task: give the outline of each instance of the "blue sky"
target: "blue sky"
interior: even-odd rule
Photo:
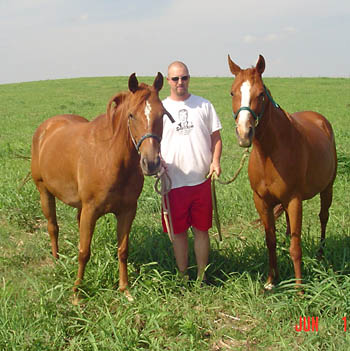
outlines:
[[[166,73],[167,65],[174,60],[182,60],[188,65],[193,76],[231,76],[227,64],[227,53],[242,68],[255,64],[259,54],[264,55],[267,64],[265,76],[296,77],[322,76],[335,77],[350,77],[350,0],[264,0],[218,0],[214,1],[198,0],[134,0],[130,1],[110,0],[0,0],[0,84],[5,83],[63,78],[128,75],[135,71],[139,76],[146,75],[154,76],[158,71]]]

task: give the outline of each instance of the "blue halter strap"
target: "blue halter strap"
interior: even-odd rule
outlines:
[[[265,103],[265,99],[263,102],[263,106],[261,112],[257,115],[250,107],[246,106],[241,106],[235,114],[232,110],[232,113],[235,120],[236,120],[238,116],[241,111],[249,111],[253,117],[256,122],[256,124],[258,124],[264,113],[266,104]],[[265,85],[264,84],[264,89],[267,96],[270,101],[276,108],[280,108],[280,107],[273,99]]]
[[[141,137],[139,141],[136,144],[136,142],[131,131],[130,126],[130,116],[128,119],[128,125],[129,133],[131,137],[133,143],[138,153],[140,153],[140,148],[143,141],[148,138],[152,138],[156,140],[159,144],[161,141],[161,137],[160,137],[157,135],[151,133],[147,133]]]
[[[158,141],[159,144],[161,142],[161,138],[158,136],[154,134],[148,133],[144,135],[143,135],[135,146],[137,151],[139,152],[140,147],[143,141],[148,138],[152,138]]]

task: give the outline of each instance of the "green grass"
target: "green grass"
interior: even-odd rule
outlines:
[[[105,111],[108,100],[114,93],[127,88],[127,77],[111,78],[87,78],[0,85],[0,350],[221,350],[348,350],[350,331],[344,332],[343,317],[350,315],[350,200],[350,133],[348,127],[350,107],[350,79],[266,78],[265,82],[276,100],[286,111],[315,110],[325,115],[332,123],[336,136],[339,167],[334,189],[334,199],[327,231],[325,258],[320,262],[315,259],[319,242],[318,197],[304,203],[302,246],[303,258],[304,297],[297,296],[293,286],[293,269],[289,255],[289,242],[284,233],[286,228],[283,219],[277,223],[278,236],[277,251],[281,282],[272,293],[264,293],[262,287],[267,275],[267,253],[263,232],[251,223],[257,217],[248,180],[246,164],[237,181],[229,186],[217,185],[218,204],[223,230],[224,241],[218,244],[215,226],[211,232],[211,250],[208,271],[209,285],[202,287],[192,280],[186,285],[177,275],[170,241],[162,232],[160,220],[160,199],[153,189],[154,178],[146,179],[130,237],[129,263],[130,289],[136,301],[130,303],[116,289],[118,282],[115,224],[114,216],[108,215],[99,220],[93,238],[91,259],[87,267],[83,287],[84,301],[79,307],[71,305],[71,290],[77,270],[78,234],[74,210],[58,202],[61,260],[54,262],[50,254],[50,245],[39,203],[39,196],[31,180],[23,185],[23,180],[28,173],[31,139],[35,129],[43,120],[55,114],[76,113],[91,118]],[[242,151],[237,145],[231,112],[230,87],[232,78],[191,78],[191,91],[213,101],[223,125],[222,135],[224,147],[222,158],[223,178],[230,178],[239,165]],[[319,317],[319,332],[296,332],[295,328],[300,316]],[[196,277],[195,259],[191,251],[190,262],[190,277]],[[152,84],[153,76],[139,80]],[[168,90],[167,86],[161,92],[161,98],[166,97]]]

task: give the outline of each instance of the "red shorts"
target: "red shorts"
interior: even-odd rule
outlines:
[[[191,226],[192,226],[202,231],[207,231],[212,225],[212,209],[211,186],[211,180],[209,179],[198,185],[192,186],[188,186],[172,189],[168,194],[172,222],[173,226],[174,234],[178,234],[186,231]],[[163,211],[162,214],[162,223],[164,232],[167,232]]]

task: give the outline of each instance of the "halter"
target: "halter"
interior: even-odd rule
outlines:
[[[158,142],[159,143],[161,142],[161,138],[160,137],[156,135],[151,133],[147,133],[141,137],[139,141],[136,144],[136,142],[131,131],[130,124],[130,117],[132,116],[129,116],[128,121],[128,127],[130,135],[137,152],[140,153],[139,149],[140,149],[142,143],[145,139],[150,138],[156,139]]]
[[[237,119],[240,112],[245,110],[250,112],[252,115],[256,123],[256,127],[258,125],[264,113],[266,105],[265,104],[265,97],[263,101],[263,106],[261,111],[260,114],[257,115],[250,107],[246,106],[241,106],[235,114],[232,110],[232,113],[235,120]],[[274,101],[272,97],[269,93],[268,90],[265,85],[263,85],[265,92],[267,96],[270,101],[276,108],[280,108],[280,106]]]

